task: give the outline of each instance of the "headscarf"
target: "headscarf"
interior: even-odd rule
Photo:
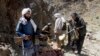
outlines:
[[[30,8],[24,8],[22,11],[22,16],[23,16],[29,11],[31,15],[32,11]]]

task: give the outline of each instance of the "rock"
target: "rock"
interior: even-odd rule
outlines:
[[[100,31],[96,32],[93,36],[96,40],[100,41]]]
[[[32,15],[34,20],[39,27],[40,29],[46,24],[49,22],[52,22],[54,27],[54,21],[55,21],[53,17],[53,14],[57,12],[62,13],[65,17],[66,19],[70,19],[70,13],[72,12],[76,12],[80,14],[88,24],[87,26],[87,30],[90,31],[91,31],[94,33],[88,32],[86,37],[88,37],[89,39],[89,40],[86,38],[84,45],[85,49],[87,53],[84,54],[87,54],[88,52],[89,56],[100,56],[99,54],[100,52],[100,48],[98,48],[100,43],[98,43],[100,40],[100,30],[99,32],[100,28],[100,18],[99,20],[100,12],[100,0],[18,0],[20,1],[16,0],[0,0],[0,42],[10,43],[12,47],[11,50],[12,48],[17,49],[19,49],[15,44],[13,40],[14,35],[15,37],[15,33],[16,23],[17,23],[20,16],[20,11],[21,13],[22,8],[26,7],[30,7],[32,9],[33,13]],[[69,53],[65,53],[66,55],[64,56],[72,56],[77,55],[70,53],[72,52],[67,52]],[[0,51],[3,51],[1,48]],[[9,51],[4,51],[7,52]],[[16,51],[11,51],[14,52]],[[8,53],[7,55],[9,56]],[[1,55],[3,56],[3,54]]]
[[[87,32],[86,34],[86,38],[88,38],[90,40],[95,40],[97,39],[93,37],[94,33],[92,32]]]
[[[12,53],[10,47],[11,49],[10,45],[8,45],[4,43],[2,43],[2,46],[0,43],[0,56],[10,56],[14,53]],[[13,50],[13,49],[12,48],[12,50]]]

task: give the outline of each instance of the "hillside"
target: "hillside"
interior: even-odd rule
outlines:
[[[9,46],[10,43],[10,50],[11,50],[18,53],[19,52],[18,47],[15,46],[17,45],[15,45],[13,37],[15,37],[16,36],[15,31],[16,24],[19,19],[21,10],[25,7],[30,7],[32,9],[33,13],[33,18],[36,23],[39,27],[40,29],[46,24],[49,22],[53,22],[52,23],[54,27],[54,19],[53,14],[57,12],[62,13],[64,16],[66,20],[70,19],[70,14],[73,12],[77,12],[87,23],[87,32],[88,30],[87,35],[84,43],[83,52],[82,50],[83,56],[100,56],[100,37],[99,39],[100,35],[100,0],[19,0],[21,1],[17,0],[0,0],[0,44],[2,47],[2,42],[7,44]],[[74,53],[73,55],[70,51],[65,53],[65,56],[76,56]],[[0,55],[2,54],[1,51],[2,53],[2,48],[0,48]],[[15,56],[17,54],[13,55]],[[12,54],[14,54],[13,52]],[[5,55],[5,52],[4,53]]]

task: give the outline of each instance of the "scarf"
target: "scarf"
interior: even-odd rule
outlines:
[[[34,32],[36,32],[37,28],[37,26],[33,20],[31,18],[30,21],[34,29]],[[27,20],[23,17],[21,17],[20,20],[23,25],[25,25],[27,22]]]

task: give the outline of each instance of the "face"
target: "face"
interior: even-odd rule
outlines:
[[[75,20],[76,18],[77,17],[73,14],[72,16],[71,14],[72,19]]]
[[[25,17],[30,18],[31,16],[31,14],[29,10],[25,15]]]

